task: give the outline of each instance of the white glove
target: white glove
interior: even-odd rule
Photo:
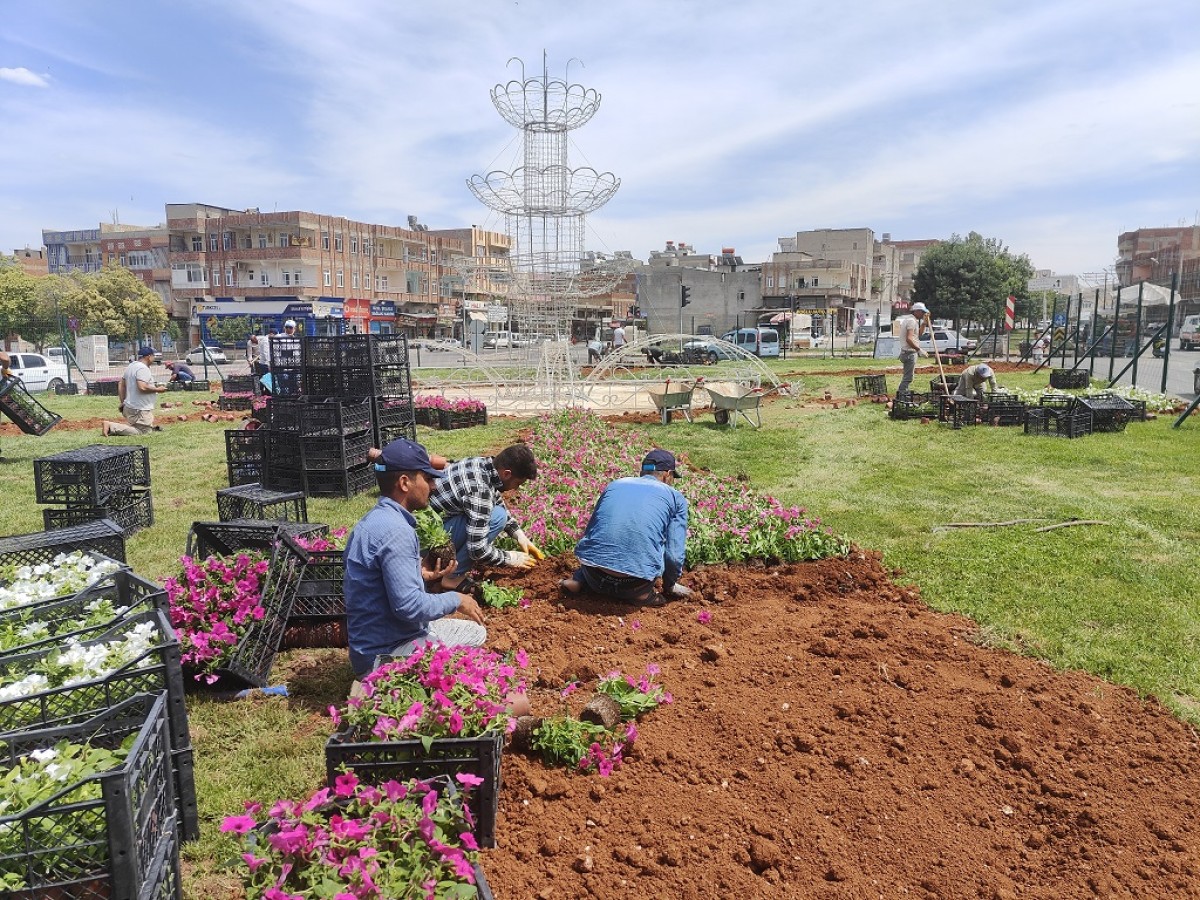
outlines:
[[[508,550],[510,551],[503,551],[505,556],[504,565],[520,569],[528,569],[533,567],[536,562],[532,556],[525,552]]]
[[[540,560],[545,558],[541,550],[533,543],[522,529],[518,528],[513,536],[520,549],[531,556],[536,560]]]
[[[679,598],[685,598],[689,597],[693,594],[693,590],[679,583],[677,583],[671,587],[670,595]]]

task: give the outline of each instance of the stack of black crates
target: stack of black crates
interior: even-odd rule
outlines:
[[[258,416],[265,426],[255,431],[226,432],[230,486],[258,482],[275,491],[303,490],[307,495],[348,497],[370,489],[376,481],[366,454],[371,446],[380,447],[398,437],[415,438],[415,421],[407,342],[404,335],[340,335],[307,337],[303,339],[277,337],[271,340],[272,398]]]
[[[34,460],[35,493],[38,503],[63,504],[61,508],[43,509],[44,526],[48,530],[104,519],[112,519],[128,534],[153,524],[153,509],[150,488],[151,480],[148,448],[141,446],[90,445]]]

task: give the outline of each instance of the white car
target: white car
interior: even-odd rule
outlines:
[[[191,365],[203,365],[206,354],[209,364],[228,364],[228,358],[220,347],[212,346],[203,347],[197,346],[188,351],[186,358],[187,363]]]
[[[54,390],[59,386],[67,382],[67,367],[63,364],[49,359],[44,355],[36,353],[12,352],[10,356],[11,360],[8,367],[13,375],[20,379],[28,392]]]
[[[963,338],[955,331],[950,329],[934,328],[932,341],[928,330],[919,336],[919,344],[922,350],[932,354],[935,341],[939,353],[954,352],[968,352],[976,348],[977,342],[973,340]]]

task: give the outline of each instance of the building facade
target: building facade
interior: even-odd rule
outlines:
[[[1179,306],[1175,320],[1178,325],[1184,315],[1200,312],[1200,225],[1166,228],[1145,228],[1123,233],[1118,237],[1118,258],[1116,264],[1116,277],[1119,288],[1127,288],[1144,280],[1169,289],[1174,281]]]
[[[724,248],[720,254],[697,254],[690,244],[667,241],[664,250],[652,252],[647,263],[637,270],[637,306],[650,333],[672,333],[677,332],[719,335],[738,327],[757,324],[763,307],[761,288],[762,266],[744,264],[733,248]],[[688,287],[688,305],[682,306],[682,287]]]

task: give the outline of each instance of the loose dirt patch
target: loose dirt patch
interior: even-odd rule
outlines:
[[[491,645],[527,648],[535,674],[534,711],[547,715],[560,709],[559,689],[570,680],[593,681],[614,668],[636,675],[655,662],[676,702],[645,717],[632,758],[609,779],[546,768],[539,760],[506,752],[497,847],[482,858],[497,899],[536,898],[979,897],[1200,897],[1200,772],[1197,734],[1158,705],[1088,675],[1055,672],[1039,662],[978,646],[971,621],[930,611],[912,588],[896,585],[875,554],[775,568],[714,567],[687,575],[697,597],[659,609],[637,609],[589,597],[560,599],[554,584],[570,570],[570,560],[556,559],[524,577],[496,574],[494,581],[524,586],[535,601],[530,608],[488,613]],[[569,699],[574,710],[589,696],[583,689]]]

